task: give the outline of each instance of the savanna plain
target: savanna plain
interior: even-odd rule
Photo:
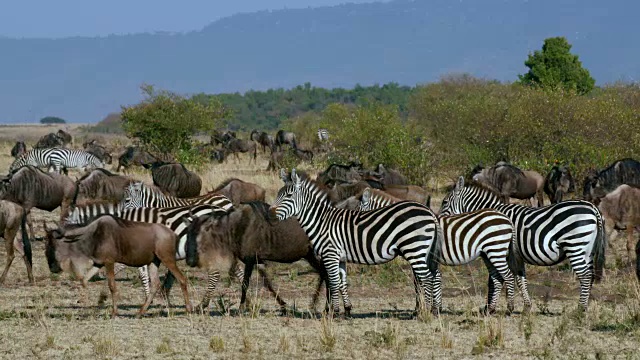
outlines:
[[[578,283],[567,264],[547,268],[527,266],[534,306],[529,314],[521,314],[522,300],[516,293],[516,313],[506,316],[506,301],[503,293],[497,315],[483,316],[478,311],[485,301],[487,272],[480,260],[467,266],[443,268],[443,313],[438,317],[413,317],[414,292],[408,264],[402,258],[381,266],[348,265],[349,293],[354,306],[352,319],[328,318],[321,315],[322,303],[311,309],[309,304],[318,276],[303,261],[290,265],[270,263],[267,268],[280,294],[287,302],[288,312],[283,315],[271,295],[263,289],[256,273],[251,281],[248,312],[237,312],[241,285],[235,280],[222,280],[210,309],[187,314],[179,289],[171,291],[169,307],[165,299],[157,297],[145,318],[135,320],[134,316],[144,299],[136,269],[127,269],[118,275],[120,317],[110,319],[110,300],[105,280],[90,282],[88,303],[78,303],[80,283],[66,274],[52,275],[48,269],[42,241],[33,242],[35,285],[28,285],[24,263],[16,258],[5,283],[0,289],[0,358],[174,358],[363,359],[496,358],[640,359],[640,289],[625,251],[623,238],[611,237],[603,283],[595,284],[588,312],[578,309]],[[267,172],[267,155],[260,155],[256,164],[249,164],[248,157],[242,155],[239,163],[231,158],[227,163],[207,165],[200,173],[205,189],[213,188],[227,178],[234,177],[260,185],[267,190],[267,202],[272,202],[282,182],[276,173]],[[58,129],[53,127],[0,127],[0,169],[8,169],[13,159],[9,153],[14,141],[22,137],[30,148],[40,136]],[[206,274],[180,262],[179,267],[188,275],[191,300],[197,302],[205,292]],[[36,237],[44,236],[43,219],[52,227],[60,215],[33,209]],[[150,183],[149,173],[137,169],[132,176]],[[435,193],[432,203],[436,212],[444,193]],[[76,146],[81,145],[83,134],[72,128]],[[0,263],[4,267],[5,246],[1,246]],[[108,140],[124,144],[126,138]],[[310,164],[305,168],[313,174]]]

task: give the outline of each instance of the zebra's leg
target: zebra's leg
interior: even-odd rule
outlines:
[[[340,260],[339,255],[329,254],[331,255],[324,255],[322,260],[327,271],[329,283],[328,285],[331,301],[332,309],[335,315],[339,314],[340,310],[339,301],[339,293],[342,293],[345,304],[345,315],[350,316],[351,304],[348,298],[344,284],[341,279],[339,267],[340,267]]]
[[[569,261],[580,283],[580,294],[579,303],[585,311],[587,310],[589,298],[591,292],[591,288],[594,280],[594,275],[593,262],[591,261],[586,262],[584,252],[580,252],[583,254],[577,253],[573,253],[569,255]]]
[[[241,290],[241,299],[239,308],[242,313],[245,310],[246,294],[255,263],[255,261],[249,257],[249,258],[244,261],[245,266],[244,267],[244,273]]]
[[[138,268],[138,271],[139,275],[142,285],[144,296],[146,299],[149,295],[150,291],[148,267],[149,266],[145,265],[143,266]],[[115,270],[114,272],[114,277],[115,275]]]
[[[512,313],[514,306],[514,277],[508,266],[505,258],[490,258],[483,252],[482,258],[487,268],[489,273],[487,303],[485,309],[488,313],[493,313],[497,306],[502,288],[505,282],[507,286],[507,305],[508,313]]]
[[[199,305],[201,309],[206,309],[209,307],[210,301],[217,286],[217,284],[220,278],[220,273],[216,270],[208,272],[208,279],[207,288],[204,295],[200,305]]]
[[[433,279],[431,274],[428,275],[424,288],[420,283],[419,278],[415,271],[412,269],[413,277],[413,281],[415,293],[416,302],[415,303],[415,310],[416,314],[418,314],[425,309],[433,305]],[[425,299],[427,300],[423,300],[422,293],[426,294]]]
[[[150,278],[151,284],[151,288],[149,294],[148,293],[144,303],[137,314],[137,318],[139,318],[145,313],[152,301],[155,295],[160,288],[160,284],[158,274],[158,266],[153,262],[147,266],[148,270],[148,274]]]
[[[438,315],[442,309],[442,300],[441,277],[441,271],[438,269],[436,269],[432,276],[433,299],[432,312],[434,315]]]

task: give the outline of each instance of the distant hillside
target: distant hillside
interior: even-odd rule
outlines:
[[[452,72],[468,72],[478,76],[512,81],[525,70],[523,62],[530,51],[540,48],[544,37],[565,35],[599,84],[624,79],[637,79],[640,75],[640,49],[637,45],[635,21],[640,9],[640,3],[618,0],[603,2],[594,0],[482,1],[435,1],[395,1],[387,3],[349,4],[333,7],[240,14],[214,22],[201,31],[178,35],[146,34],[97,38],[41,39],[0,39],[0,120],[6,122],[26,122],[53,114],[75,122],[96,122],[111,112],[118,111],[120,105],[135,103],[140,99],[139,85],[144,82],[182,93],[221,93],[280,87],[290,88],[306,82],[328,88],[394,82],[407,85],[436,80],[441,75]]]

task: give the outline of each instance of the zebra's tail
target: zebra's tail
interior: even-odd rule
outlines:
[[[525,276],[525,264],[523,258],[520,253],[516,245],[516,233],[514,229],[513,237],[509,247],[507,258],[507,263],[510,269],[514,276],[521,276],[519,277]]]
[[[427,255],[427,265],[429,272],[433,277],[438,269],[442,243],[444,240],[444,235],[441,227],[436,217],[435,226],[436,224],[436,235],[433,240],[433,242]]]
[[[32,266],[32,250],[30,241],[26,227],[27,226],[26,221],[27,223],[27,215],[28,215],[26,211],[24,211],[21,222],[21,231],[23,247],[24,254],[30,266]],[[6,240],[4,241],[8,241],[10,240]]]
[[[595,282],[599,283],[602,279],[603,275],[603,271],[605,264],[606,260],[605,255],[605,251],[607,244],[607,238],[604,227],[604,221],[599,211],[596,208],[597,220],[597,234],[596,239],[594,244],[595,274]]]

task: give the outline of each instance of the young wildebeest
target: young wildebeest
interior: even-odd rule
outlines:
[[[501,162],[490,168],[486,169],[477,166],[474,170],[479,172],[473,174],[473,180],[486,184],[494,188],[501,194],[503,203],[509,204],[509,197],[525,200],[536,198],[539,207],[544,205],[543,194],[544,178],[538,173],[534,171],[524,171],[512,165]]]
[[[640,189],[638,188],[623,184],[602,198],[595,199],[598,208],[604,217],[608,235],[614,230],[626,230],[627,234],[627,240],[626,247],[630,262],[632,261],[633,245],[633,233],[635,228],[640,227]]]
[[[255,142],[250,140],[244,140],[233,138],[224,144],[224,148],[228,154],[233,154],[238,162],[239,161],[239,157],[238,153],[249,153],[250,157],[249,160],[250,164],[253,158],[254,163],[256,162],[257,154],[257,147]]]
[[[276,135],[275,139],[274,144],[278,151],[282,151],[282,146],[283,144],[287,144],[292,148],[297,148],[296,137],[294,133],[292,132],[288,132],[283,130],[279,130]]]
[[[129,167],[133,165],[140,166],[144,166],[153,163],[159,160],[157,158],[141,148],[136,146],[128,146],[123,154],[119,156],[118,162],[118,166],[115,172],[119,172],[121,167],[123,168],[123,172],[126,174]]]
[[[570,171],[569,171],[568,167],[564,166],[554,165],[545,179],[544,191],[549,198],[551,205],[562,201],[563,194],[572,193],[575,191],[575,184]]]
[[[202,182],[199,176],[195,173],[185,168],[183,164],[175,163],[166,163],[161,161],[157,161],[149,165],[143,165],[146,169],[151,169],[153,183],[169,195],[182,198],[194,197],[199,195],[202,187]]]
[[[593,201],[596,197],[601,197],[614,190],[620,185],[624,184],[640,186],[640,162],[630,158],[618,160],[601,171],[590,171],[585,179],[583,193],[584,199],[588,201]]]
[[[164,225],[135,222],[121,219],[110,215],[103,215],[85,226],[74,226],[52,230],[47,230],[47,239],[45,252],[51,273],[58,273],[62,270],[73,271],[77,277],[82,279],[82,286],[86,289],[88,280],[87,271],[94,266],[106,268],[108,283],[113,302],[112,316],[117,316],[117,293],[115,280],[114,267],[116,262],[129,266],[138,267],[148,265],[151,281],[151,291],[145,302],[138,313],[138,318],[146,311],[160,285],[157,269],[160,264],[164,264],[178,280],[181,286],[184,297],[187,312],[191,312],[192,308],[188,295],[186,278],[177,267],[175,257],[175,252],[177,240],[175,233]]]
[[[120,202],[124,197],[124,188],[135,180],[128,177],[114,174],[105,169],[98,168],[84,174],[81,178],[76,181],[76,190],[71,204],[76,205],[79,199],[97,201]]]
[[[186,246],[187,264],[193,267],[198,266],[206,269],[210,272],[216,270],[227,273],[235,266],[236,259],[240,259],[245,265],[240,308],[244,309],[247,289],[254,266],[265,261],[274,261],[284,263],[292,263],[301,259],[306,259],[313,268],[320,273],[318,288],[313,298],[312,308],[315,303],[322,282],[325,277],[324,268],[318,260],[315,255],[309,239],[297,220],[291,219],[280,221],[270,222],[269,204],[261,202],[251,202],[240,205],[234,212],[219,216],[203,217],[192,220],[189,226]],[[286,304],[274,290],[267,274],[258,268],[265,280],[265,284],[275,297],[279,305],[283,308]]]
[[[18,229],[20,226],[24,211],[21,206],[12,202],[1,200],[0,203],[0,233],[4,239],[5,243],[6,257],[5,267],[0,278],[0,284],[4,283],[6,276],[14,258],[14,250],[17,250],[22,256],[28,271],[31,268],[23,249],[23,244],[19,242],[16,236]]]
[[[273,137],[265,132],[258,132],[258,131],[254,129],[252,131],[250,135],[250,139],[261,145],[263,153],[266,153],[266,148],[270,148],[271,154],[274,150],[274,141]]]
[[[22,141],[17,141],[13,148],[11,150],[11,156],[15,158],[19,157],[27,151],[26,146],[26,144]]]
[[[26,230],[26,226],[30,211],[33,207],[50,212],[61,206],[60,220],[62,221],[67,215],[68,206],[75,192],[75,185],[73,181],[66,176],[54,173],[46,173],[36,167],[30,166],[25,166],[20,168],[2,180],[0,187],[0,199],[10,201],[20,205],[24,210],[21,222],[22,232],[22,240],[25,256],[29,264],[27,267],[30,283],[34,282],[31,269],[32,263],[32,256],[30,240]],[[29,222],[30,237],[34,237],[33,225],[29,217]]]
[[[296,147],[291,149],[294,155],[298,158],[303,161],[312,162],[314,154],[311,150],[307,150],[299,148]]]
[[[240,180],[236,178],[231,178],[224,181],[217,187],[210,192],[211,193],[223,195],[230,199],[235,206],[236,206],[243,202],[258,201],[265,201],[265,189],[258,185]]]
[[[361,172],[362,170],[362,164],[358,162],[352,162],[346,165],[337,164],[333,163],[324,171],[318,174],[316,182],[321,185],[328,185],[336,183],[338,184],[348,182],[356,182],[362,180]]]

